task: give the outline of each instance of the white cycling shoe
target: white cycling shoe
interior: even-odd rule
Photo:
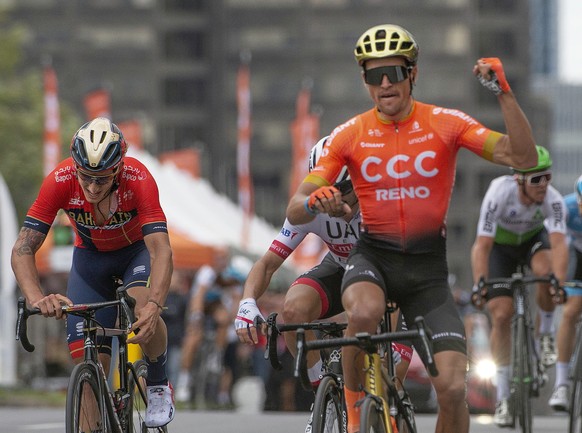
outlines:
[[[148,404],[145,419],[145,423],[148,428],[160,427],[164,426],[174,419],[175,411],[173,390],[170,384],[164,385],[147,386],[147,392]]]

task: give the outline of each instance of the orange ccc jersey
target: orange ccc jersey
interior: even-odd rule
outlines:
[[[304,181],[314,183],[320,186],[332,184],[343,166],[347,166],[360,203],[364,230],[374,237],[384,240],[388,248],[407,252],[429,252],[434,250],[434,240],[446,237],[445,222],[454,183],[457,153],[463,147],[488,160],[492,160],[494,146],[502,135],[485,127],[470,116],[458,110],[444,108],[415,101],[410,115],[397,122],[381,120],[375,108],[356,116],[335,129],[331,135],[317,165]]]

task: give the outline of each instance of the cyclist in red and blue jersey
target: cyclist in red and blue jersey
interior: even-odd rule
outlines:
[[[127,144],[120,129],[107,118],[99,117],[85,124],[75,133],[70,147],[71,157],[63,161],[45,178],[37,198],[29,210],[12,252],[12,268],[22,292],[31,306],[40,309],[45,317],[63,318],[61,304],[91,303],[114,299],[116,286],[114,277],[121,278],[130,295],[136,299],[136,321],[132,327],[140,331],[127,342],[140,344],[148,366],[147,384],[148,404],[145,423],[150,427],[164,426],[174,418],[173,392],[166,375],[167,330],[160,316],[168,291],[173,268],[171,251],[165,215],[160,205],[157,185],[147,168],[135,158],[126,156]],[[34,256],[43,243],[56,216],[61,209],[68,216],[75,233],[74,249],[66,296],[59,294],[45,294],[41,286]],[[70,315],[66,320],[69,349],[74,362],[80,362],[83,356],[82,319]],[[105,368],[109,368],[111,356],[111,337],[103,338],[100,345],[100,358]],[[102,309],[97,314],[97,320],[106,327],[114,327],[116,319],[115,309]]]

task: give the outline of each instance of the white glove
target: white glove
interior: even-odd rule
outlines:
[[[401,361],[402,358],[397,346],[392,343],[391,344],[392,352],[393,364],[394,366],[398,365]]]
[[[238,329],[247,328],[254,325],[254,320],[257,316],[263,321],[265,320],[258,308],[256,304],[256,300],[252,298],[246,298],[241,300],[239,304],[239,309],[235,321],[234,320],[235,328]]]

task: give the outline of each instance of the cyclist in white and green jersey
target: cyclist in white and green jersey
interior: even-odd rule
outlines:
[[[565,281],[568,263],[568,248],[566,234],[566,207],[562,195],[550,185],[552,160],[547,150],[538,145],[538,165],[532,169],[519,171],[514,169],[514,174],[498,177],[492,181],[482,203],[476,237],[471,254],[473,277],[476,285],[481,277],[490,278],[510,277],[521,266],[528,266],[536,276],[543,276],[553,272],[559,281]],[[485,299],[492,321],[491,348],[497,367],[497,404],[494,420],[500,427],[512,424],[511,409],[508,404],[509,395],[510,355],[511,342],[510,325],[513,309],[512,295],[505,290],[489,290]],[[553,297],[554,290],[547,285],[539,285],[535,298],[538,306],[541,361],[547,367],[556,363],[553,320],[555,304],[561,301]]]

